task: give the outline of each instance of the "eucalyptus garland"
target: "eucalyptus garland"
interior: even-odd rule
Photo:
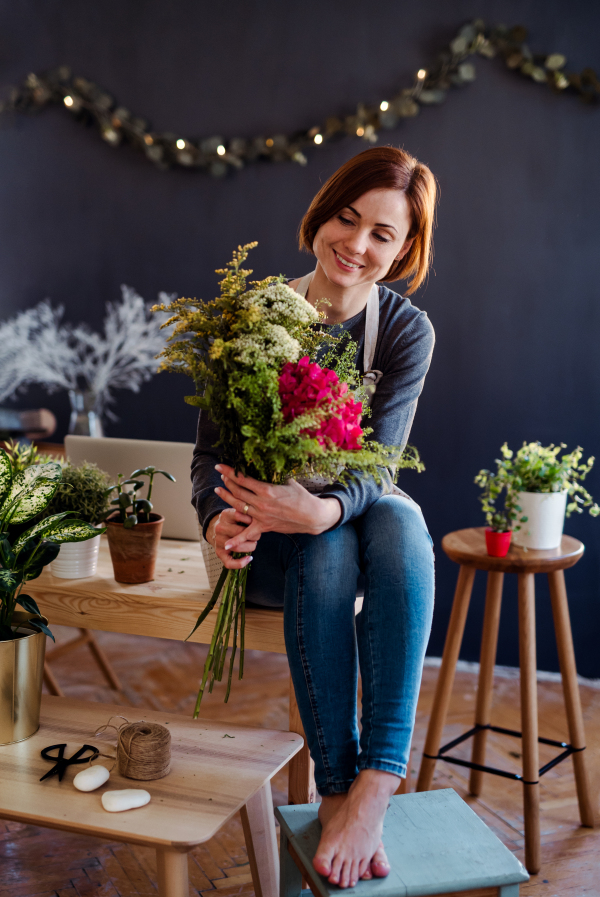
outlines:
[[[112,146],[127,144],[144,153],[149,160],[161,169],[175,166],[204,169],[216,177],[222,177],[229,171],[259,160],[275,162],[291,161],[304,165],[308,162],[305,151],[345,137],[357,137],[368,143],[376,143],[380,129],[395,129],[401,120],[417,116],[422,106],[442,104],[451,88],[463,86],[475,80],[476,70],[471,58],[478,55],[488,58],[499,57],[512,72],[550,88],[553,92],[578,94],[583,101],[596,104],[600,97],[600,80],[593,69],[587,68],[579,73],[565,71],[566,59],[561,53],[535,54],[528,48],[526,28],[519,26],[511,28],[501,25],[489,28],[478,19],[463,26],[450,44],[429,69],[418,69],[412,85],[373,105],[360,103],[353,115],[329,117],[316,126],[289,134],[276,134],[251,138],[214,136],[193,140],[174,133],[154,131],[146,119],[136,116],[120,105],[110,94],[88,79],[74,75],[67,66],[37,74],[31,72],[20,86],[12,90],[9,100],[0,107],[0,111],[34,112],[52,104],[58,104],[84,124],[96,124],[103,139]]]

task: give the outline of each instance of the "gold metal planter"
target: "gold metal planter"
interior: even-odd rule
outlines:
[[[28,634],[25,626],[20,638],[7,641],[0,641],[0,744],[6,744],[22,741],[33,735],[39,729],[39,722],[45,651],[46,634],[36,631]]]

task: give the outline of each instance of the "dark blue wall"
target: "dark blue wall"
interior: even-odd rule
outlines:
[[[428,466],[424,475],[406,474],[402,484],[421,503],[437,546],[446,531],[482,523],[473,476],[480,467],[491,465],[504,439],[516,448],[522,440],[563,441],[600,455],[598,324],[600,169],[598,162],[600,111],[511,74],[498,62],[477,61],[478,81],[384,136],[427,162],[440,180],[441,196],[434,274],[413,301],[429,313],[437,332],[437,348],[412,435]],[[29,72],[64,63],[100,83],[132,111],[149,117],[156,128],[191,136],[267,134],[313,126],[334,112],[351,113],[357,100],[377,101],[411,81],[413,73],[453,37],[458,25],[478,14],[490,21],[529,26],[533,51],[563,51],[573,68],[599,67],[600,6],[590,0],[478,0],[364,3],[353,0],[307,0],[303,3],[178,0],[105,0],[101,4],[70,0],[5,1],[1,6],[0,53],[3,89]],[[189,171],[160,172],[128,148],[112,149],[56,108],[36,117],[0,122],[0,313],[3,318],[48,296],[65,305],[69,319],[99,326],[106,300],[119,298],[119,283],[129,283],[150,300],[161,289],[210,298],[215,290],[214,268],[224,263],[237,243],[259,240],[253,259],[257,277],[280,272],[298,276],[310,269],[310,260],[295,249],[297,223],[323,179],[365,146],[357,139],[313,151],[308,167],[257,165],[222,181]],[[195,415],[182,401],[188,383],[161,374],[136,395],[123,392],[118,403],[119,422],[109,427],[108,435],[193,440]],[[567,530],[587,543],[586,556],[567,578],[580,672],[600,677],[599,523],[586,516],[568,522]],[[438,597],[430,653],[441,653],[457,569],[438,552]],[[548,597],[539,577],[539,667],[557,669]],[[508,585],[498,662],[518,663],[515,593]],[[462,657],[477,660],[484,581],[477,586]],[[64,436],[68,414],[66,397],[32,389],[27,400],[54,408]],[[588,485],[600,496],[600,475],[592,475]]]

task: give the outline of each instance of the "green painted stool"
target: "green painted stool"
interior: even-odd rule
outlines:
[[[383,841],[391,866],[391,873],[385,878],[358,882],[354,888],[346,888],[343,894],[361,897],[418,897],[426,895],[466,895],[475,893],[479,897],[519,897],[519,884],[529,880],[527,872],[517,859],[451,788],[392,797],[384,822]],[[320,837],[321,829],[315,804],[304,804],[276,808],[275,813],[281,827],[281,876],[280,897],[304,897],[309,891],[302,891],[302,878],[306,879],[315,897],[327,897],[340,889],[315,872],[312,862]]]

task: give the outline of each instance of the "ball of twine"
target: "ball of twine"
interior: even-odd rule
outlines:
[[[95,737],[108,729],[115,729],[117,736],[116,757],[98,752],[99,756],[114,760],[121,775],[141,781],[147,781],[164,777],[169,773],[171,757],[171,734],[167,728],[157,723],[144,721],[130,722],[124,717],[113,717],[105,724],[94,732]],[[122,718],[124,722],[119,726],[112,724],[112,719]]]
[[[150,780],[162,778],[167,775],[170,769],[171,753],[171,734],[167,728],[157,723],[141,721],[128,724],[119,729],[117,747],[117,761],[119,773],[123,776],[138,780]]]

